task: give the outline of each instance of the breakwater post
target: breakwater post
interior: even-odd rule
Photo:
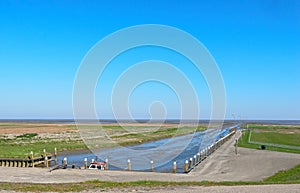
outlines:
[[[63,167],[67,167],[67,157],[64,157],[63,162]]]
[[[30,158],[32,161],[32,166],[34,169],[34,160],[33,151],[31,151],[30,154]]]
[[[105,161],[105,168],[103,169],[108,170],[109,169],[108,160],[107,158]]]
[[[177,166],[176,165],[176,161],[174,161],[173,166],[173,173],[176,173]]]
[[[154,170],[154,163],[152,159],[150,162],[150,166],[152,173]]]
[[[56,166],[57,163],[57,148],[55,146],[54,151],[54,160]]]
[[[184,166],[184,173],[188,173],[189,164],[188,160],[186,160]]]
[[[84,158],[84,169],[87,169],[88,165],[88,163],[87,158]]]
[[[128,171],[131,171],[131,162],[129,158],[127,161],[128,169]]]

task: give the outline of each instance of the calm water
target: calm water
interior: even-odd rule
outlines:
[[[131,166],[132,170],[143,171],[150,171],[150,161],[153,160],[154,162],[156,172],[173,172],[173,162],[176,161],[177,163],[177,173],[183,173],[183,168],[185,160],[187,160],[192,157],[200,151],[219,139],[229,133],[230,128],[229,127],[222,130],[212,129],[188,135],[176,137],[169,139],[164,139],[127,147],[126,148],[122,147],[106,149],[95,153],[86,153],[62,154],[58,157],[59,163],[63,160],[64,156],[68,158],[68,164],[74,164],[78,166],[83,166],[83,162],[84,158],[88,158],[89,162],[97,156],[98,160],[104,161],[107,157],[109,160],[109,170],[126,170],[127,166],[127,160],[130,159],[131,161]],[[182,142],[189,141],[188,145],[181,151],[178,152],[178,149],[182,149]]]

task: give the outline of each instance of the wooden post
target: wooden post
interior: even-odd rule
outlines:
[[[46,154],[46,149],[43,149],[43,153],[44,159],[47,155]]]
[[[84,169],[87,169],[88,165],[87,158],[84,158]]]
[[[151,170],[153,173],[154,169],[154,163],[151,159],[150,164]]]
[[[237,155],[238,152],[237,151],[238,139],[235,139],[235,154]]]
[[[56,166],[57,164],[57,148],[55,146],[54,151],[54,160]]]
[[[189,163],[189,168],[192,168],[193,162],[193,158],[190,158]]]
[[[176,173],[177,166],[176,165],[176,161],[174,161],[173,164],[173,173]]]
[[[67,157],[64,157],[63,162],[63,166],[67,166]]]
[[[198,156],[194,155],[194,161],[193,165],[196,165],[197,161],[197,157]]]
[[[31,150],[30,155],[32,166],[34,169],[34,161],[33,150],[32,152]]]
[[[198,159],[198,163],[202,162],[201,161],[200,154],[198,151],[197,155]]]
[[[107,158],[105,161],[106,165],[105,163],[105,170],[108,170],[109,169],[108,160]]]
[[[127,162],[128,162],[128,171],[131,171],[131,163],[129,158]]]
[[[186,160],[184,166],[184,172],[187,173],[188,173],[188,164],[189,164],[188,160]]]
[[[45,165],[48,169],[48,156],[46,156],[45,159]]]

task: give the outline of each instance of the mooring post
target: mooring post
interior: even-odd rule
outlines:
[[[84,158],[84,169],[87,169],[88,165],[87,158]]]
[[[45,159],[45,163],[44,163],[47,169],[48,167],[48,157],[46,155]]]
[[[128,171],[131,171],[131,162],[129,158],[127,161],[128,167]]]
[[[176,165],[176,161],[174,161],[173,164],[173,173],[176,173],[177,166]]]
[[[193,160],[193,158],[190,158],[189,163],[189,168],[192,168]]]
[[[186,160],[184,166],[184,172],[187,173],[188,173],[188,170],[189,164],[188,160]]]
[[[154,163],[152,159],[150,162],[151,171],[153,172],[154,170]]]
[[[31,151],[30,153],[31,163],[32,161],[32,166],[34,169],[34,158],[33,151]]]
[[[198,156],[194,155],[194,161],[193,165],[196,165],[197,161],[197,157]]]
[[[109,169],[108,160],[107,158],[105,161],[105,170],[108,170]]]
[[[198,159],[198,163],[202,162],[201,161],[200,154],[198,151],[197,155]]]
[[[238,139],[235,139],[235,153],[237,156],[238,152],[237,151]]]
[[[63,166],[66,167],[67,167],[67,157],[64,157],[63,162]]]
[[[57,148],[55,146],[54,151],[54,160],[56,166],[57,163]]]

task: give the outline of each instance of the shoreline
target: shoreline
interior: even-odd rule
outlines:
[[[238,155],[235,155],[234,148],[235,139],[233,137],[197,166],[193,171],[188,174],[161,173],[155,172],[118,171],[108,170],[101,171],[78,169],[61,169],[49,172],[49,168],[19,168],[1,167],[2,172],[6,173],[7,175],[0,175],[0,182],[13,182],[36,183],[65,183],[82,182],[91,180],[95,180],[115,182],[131,182],[144,180],[149,181],[168,181],[181,182],[198,181],[196,182],[207,181],[221,182],[228,181],[243,181],[247,182],[256,181],[261,181],[267,177],[271,176],[281,170],[289,169],[300,163],[300,154],[295,154],[279,152],[274,152],[242,148],[238,148]]]

